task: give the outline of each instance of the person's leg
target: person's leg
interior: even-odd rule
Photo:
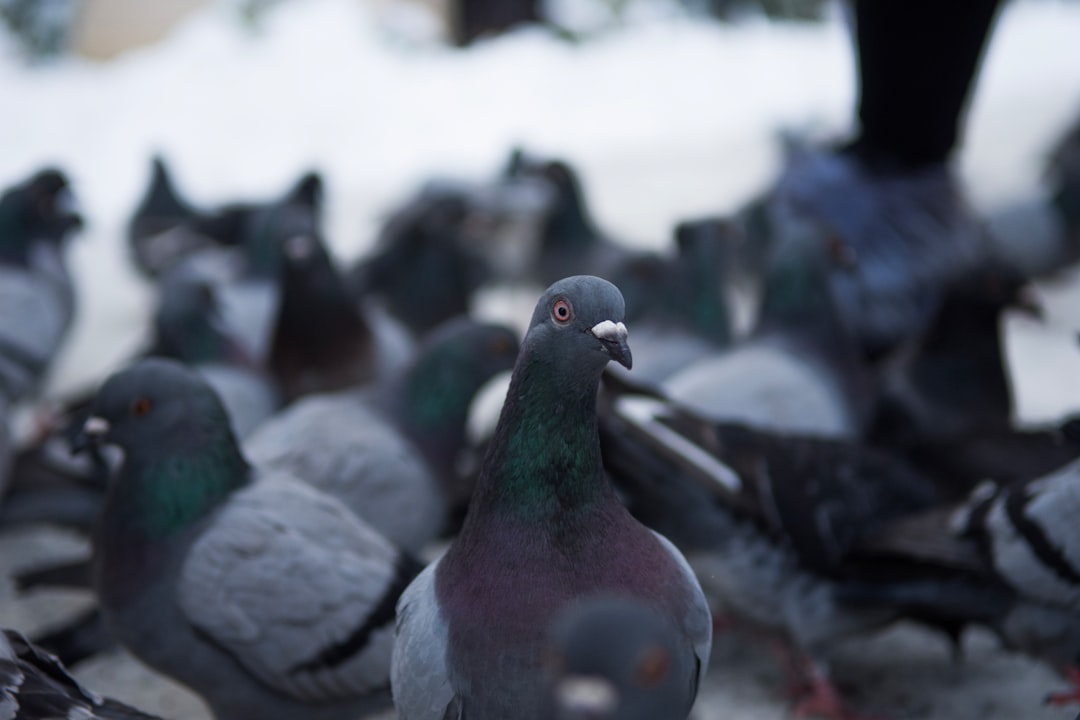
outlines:
[[[964,109],[1000,0],[853,0],[859,71],[859,105],[860,135],[851,147],[871,168],[884,164],[899,170],[915,169],[947,160],[955,145]]]

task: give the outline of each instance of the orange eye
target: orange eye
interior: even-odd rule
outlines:
[[[151,401],[146,397],[140,397],[132,403],[131,412],[137,417],[142,417],[149,413],[152,407]]]
[[[571,307],[569,301],[564,298],[560,298],[553,304],[551,312],[553,318],[557,323],[564,324],[568,323],[573,318],[573,312]]]

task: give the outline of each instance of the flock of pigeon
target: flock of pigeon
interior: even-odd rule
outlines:
[[[1044,428],[1015,429],[999,326],[1004,311],[1039,312],[1023,273],[995,256],[944,172],[913,179],[860,175],[839,154],[797,152],[776,190],[735,218],[682,222],[669,253],[634,252],[597,229],[572,166],[515,151],[502,174],[483,185],[432,181],[387,222],[374,251],[344,273],[324,246],[320,218],[322,179],[312,172],[275,200],[198,209],[181,198],[160,158],[128,228],[132,261],[159,291],[147,349],[85,396],[42,401],[41,380],[72,322],[75,300],[64,262],[66,241],[82,224],[63,172],[46,169],[0,195],[0,528],[51,523],[91,537],[92,556],[78,562],[25,568],[14,580],[19,588],[64,587],[93,591],[96,607],[32,642],[14,629],[0,635],[0,718],[149,718],[80,686],[64,668],[117,644],[200,695],[218,719],[362,718],[393,705],[402,720],[675,720],[688,717],[709,662],[712,637],[729,619],[776,639],[801,716],[856,718],[829,675],[834,644],[908,619],[957,639],[969,625],[989,628],[1007,649],[1042,659],[1072,683],[1048,701],[1080,701],[1080,419]],[[1080,252],[1080,127],[1055,154],[1055,206],[1065,229],[1053,265],[1061,268]],[[478,290],[493,285],[535,286],[539,297],[525,335],[470,317]],[[494,432],[479,441],[465,432],[475,396],[491,379],[513,371]],[[759,299],[750,332],[734,331],[727,306],[733,287]],[[38,402],[31,430],[15,438],[13,411]]]

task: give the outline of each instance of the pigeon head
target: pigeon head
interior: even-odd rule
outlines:
[[[475,232],[482,238],[486,221],[475,222],[483,213],[470,208],[470,201],[459,188],[429,188],[392,216],[383,229],[377,251],[353,272],[354,285],[362,296],[371,293],[379,295],[390,311],[418,334],[428,332],[444,321],[468,311],[473,293],[491,277],[488,261],[469,247],[469,242],[476,243],[476,238],[466,239]]]
[[[83,443],[103,442],[119,446],[128,458],[182,451],[196,451],[206,447],[235,447],[230,422],[224,407],[214,391],[198,374],[172,359],[150,358],[138,362],[108,378],[95,397],[90,419],[85,424]]]
[[[188,364],[235,361],[245,360],[242,348],[231,339],[223,321],[219,304],[212,286],[205,282],[181,279],[163,283],[161,298],[154,320],[154,341],[150,354],[176,359]]]
[[[567,162],[559,160],[542,160],[531,157],[516,149],[504,174],[505,178],[535,178],[550,186],[553,195],[548,215],[543,223],[542,241],[545,248],[585,247],[594,243],[599,237],[588,214],[582,188],[576,173]]]
[[[550,286],[540,299],[535,309],[524,342],[526,352],[539,350],[545,353],[544,362],[561,365],[568,377],[589,375],[591,381],[598,381],[599,374],[611,359],[629,368],[633,365],[626,327],[623,323],[625,312],[624,298],[617,287],[608,281],[592,276],[573,276],[559,281]]]
[[[556,720],[653,720],[685,716],[685,691],[679,679],[686,675],[673,670],[680,657],[675,641],[677,634],[669,621],[641,602],[626,597],[595,597],[573,605],[557,617],[550,631],[544,664],[551,684],[552,717]]]
[[[758,327],[762,328],[825,333],[841,325],[830,279],[832,272],[844,272],[837,265],[831,253],[812,238],[791,238],[776,249],[766,276],[764,292],[759,312]]]
[[[82,226],[82,219],[76,209],[66,176],[59,170],[50,168],[39,172],[28,180],[10,189],[0,197],[0,259],[6,259],[11,262],[25,263],[31,246],[37,241],[61,242],[69,232]]]
[[[1040,320],[1043,315],[1043,309],[1037,296],[1029,284],[1027,279],[1018,269],[1001,263],[990,262],[956,282],[946,295],[945,303],[955,302],[961,304],[969,310],[980,309],[994,313],[1007,309],[1013,309]]]

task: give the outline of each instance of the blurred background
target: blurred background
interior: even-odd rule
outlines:
[[[327,178],[327,239],[342,260],[352,260],[368,246],[387,211],[430,176],[490,177],[515,144],[572,161],[582,172],[587,198],[602,226],[624,241],[660,248],[678,219],[731,211],[768,185],[780,166],[779,132],[794,130],[825,138],[842,137],[851,128],[854,85],[849,35],[839,7],[829,2],[709,2],[701,0],[563,0],[533,4],[542,21],[484,37],[461,49],[454,41],[456,2],[438,0],[3,0],[0,65],[4,112],[0,114],[0,184],[12,184],[46,163],[57,163],[71,175],[88,224],[72,251],[81,298],[78,325],[52,378],[61,389],[97,377],[134,347],[148,296],[127,265],[121,231],[148,182],[151,153],[163,153],[181,189],[197,204],[277,193],[302,171],[315,167]],[[990,44],[969,115],[959,166],[977,207],[983,210],[1038,196],[1044,157],[1080,107],[1080,2],[1023,0],[1006,4]],[[1022,392],[1021,410],[1027,416],[1058,416],[1060,392]]]

